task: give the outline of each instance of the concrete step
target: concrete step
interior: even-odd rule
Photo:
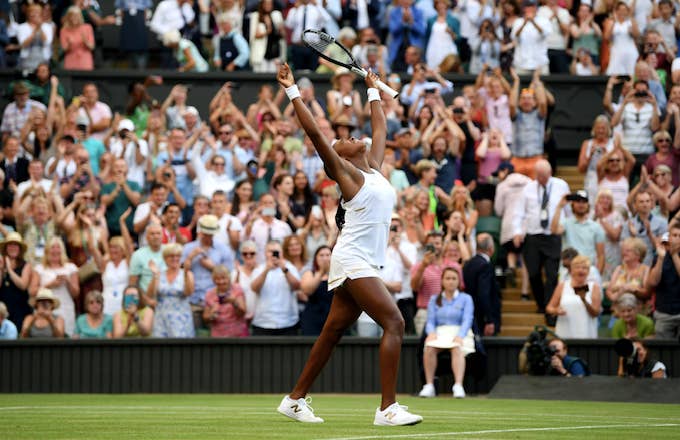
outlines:
[[[501,295],[503,300],[521,300],[521,290],[518,286],[518,288],[509,287],[502,289]],[[530,297],[533,298],[531,295],[530,293]]]
[[[505,325],[501,327],[501,331],[498,336],[515,337],[526,338],[533,330],[533,326],[528,326],[518,325],[520,326],[512,325]]]
[[[504,313],[500,316],[502,320],[501,327],[510,326],[528,326],[532,327],[536,325],[545,325],[545,319],[543,314],[535,313]]]
[[[534,301],[516,300],[508,300],[504,299],[502,302],[502,314],[511,313],[532,313],[536,312],[537,307]]]

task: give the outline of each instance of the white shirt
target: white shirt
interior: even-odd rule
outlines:
[[[151,210],[151,203],[147,201],[138,205],[135,210],[133,220],[133,224],[139,223],[148,216]],[[139,235],[139,246],[140,248],[147,245],[146,235],[143,230]],[[157,216],[160,218],[162,214],[162,208],[156,211]]]
[[[54,172],[60,180],[66,177],[74,175],[77,169],[77,165],[73,159],[67,160],[63,158],[59,159],[55,156],[49,158],[46,164],[45,169],[45,173],[49,169],[54,161],[58,161]],[[53,177],[51,176],[46,174],[47,177]]]
[[[550,49],[564,50],[567,46],[569,34],[565,35],[561,32],[560,23],[567,25],[571,24],[571,16],[567,10],[561,7],[557,7],[557,18],[553,20],[553,10],[548,6],[541,6],[537,12],[537,16],[542,17],[549,21],[552,30],[546,39],[547,47]]]
[[[42,51],[44,59],[49,60],[52,54],[52,43],[54,35],[52,26],[48,23],[42,23],[40,27],[42,32],[45,36],[45,42],[41,38],[40,40],[43,46]],[[33,26],[27,22],[20,24],[17,28],[17,38],[20,45],[24,43],[30,36],[33,32]],[[20,57],[24,58],[24,57],[28,56],[28,48],[21,49]]]
[[[25,191],[33,187],[41,187],[45,193],[49,193],[52,187],[52,181],[44,178],[37,182],[34,182],[30,179],[21,183],[17,185],[16,193],[15,197],[20,200]]]
[[[397,251],[393,247],[389,246],[386,252],[386,267],[393,266],[397,268],[401,273],[401,278],[402,288],[401,292],[394,294],[394,299],[397,300],[413,298],[413,294],[411,286],[411,282],[410,269],[407,269],[404,265],[401,257]],[[405,235],[400,239],[399,249],[412,264],[415,264],[417,260],[417,250],[416,246],[409,242]]]
[[[291,42],[294,44],[302,44],[303,20],[305,29],[323,29],[327,21],[334,21],[327,11],[319,5],[311,4],[302,5],[292,8],[289,12],[285,22],[286,27],[291,30]],[[305,17],[306,10],[306,19]]]
[[[124,147],[121,138],[112,138],[109,148],[111,153],[116,157],[120,158],[122,154],[128,166],[128,179],[137,183],[143,188],[146,180],[145,177],[146,159],[149,154],[148,143],[142,139],[138,139],[137,143],[130,141],[127,145],[123,154]],[[145,158],[140,165],[137,163],[136,152],[137,147],[141,155]]]
[[[201,146],[198,142],[192,151],[191,162],[194,167],[199,185],[199,191],[201,195],[211,198],[214,192],[218,190],[221,190],[228,194],[235,187],[235,181],[225,172],[219,174],[211,170],[207,170],[203,161],[200,155]]]
[[[149,26],[152,31],[160,38],[167,32],[173,30],[181,30],[186,24],[194,21],[195,14],[190,4],[186,3],[180,8],[176,0],[164,0],[159,3],[154,13]]]
[[[251,240],[255,242],[257,246],[257,251],[256,258],[259,265],[265,262],[265,249],[266,245],[269,240],[276,240],[282,242],[285,237],[292,234],[292,230],[288,224],[278,219],[274,218],[271,224],[267,224],[262,218],[258,218],[253,223],[250,235],[242,238]]]
[[[549,21],[543,17],[537,16],[534,20],[537,25],[542,29],[540,33],[533,23],[527,23],[518,38],[517,33],[524,23],[524,18],[517,18],[513,24],[511,33],[513,40],[517,41],[514,56],[514,67],[526,70],[536,70],[548,64],[547,49],[547,40],[551,32],[551,25]]]
[[[213,236],[213,240],[222,243],[231,249],[231,243],[229,237],[227,233],[227,225],[229,231],[238,231],[239,233],[243,230],[243,226],[241,222],[238,218],[227,213],[225,213],[219,218],[218,223],[219,228],[217,233]]]
[[[545,189],[548,193],[548,203],[547,207],[548,215],[548,225],[544,228],[541,227],[540,222],[541,202],[544,194],[544,190],[535,179],[524,187],[522,195],[519,199],[517,208],[514,213],[513,222],[513,235],[521,235],[524,233],[522,225],[526,223],[526,235],[550,234],[550,224],[555,213],[558,205],[563,196],[570,193],[569,185],[562,179],[551,177],[548,181]],[[562,215],[568,211],[564,209]]]
[[[493,3],[488,2],[483,7],[478,0],[464,0],[459,8],[458,15],[460,23],[460,33],[462,37],[469,39],[478,35],[479,33],[479,26],[483,20],[490,19],[496,22],[494,12]]]
[[[294,326],[298,321],[298,310],[297,297],[287,280],[286,275],[279,267],[268,272],[265,280],[258,294],[258,300],[255,315],[252,322],[254,326],[270,329],[280,329]],[[299,279],[300,277],[298,270],[290,262],[286,262],[285,266],[293,277]],[[262,265],[254,270],[252,280],[257,279],[266,269],[266,265]]]

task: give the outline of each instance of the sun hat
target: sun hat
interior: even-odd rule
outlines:
[[[38,301],[51,301],[54,309],[58,309],[60,306],[60,300],[54,296],[54,294],[52,290],[45,288],[40,288],[37,293],[35,297],[29,299],[29,303],[31,307],[35,307]]]

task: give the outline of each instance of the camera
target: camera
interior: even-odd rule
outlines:
[[[392,232],[396,232],[398,231],[398,227],[396,225],[392,225],[391,227],[390,225],[390,231]]]
[[[631,78],[630,75],[619,75],[617,78],[622,81],[629,82]]]
[[[425,252],[429,252],[433,253],[437,251],[436,250],[433,244],[427,244],[425,247]]]
[[[526,356],[526,369],[529,375],[542,376],[549,374],[551,370],[551,359],[556,354],[556,350],[550,346],[547,337],[549,330],[543,326],[536,326],[534,330],[529,335],[525,343],[523,350]]]
[[[227,296],[225,295],[218,295],[217,300],[218,298],[218,303],[221,304],[221,305],[226,303]]]
[[[456,114],[464,114],[465,112],[463,108],[457,107],[453,109],[453,113]]]
[[[437,89],[433,87],[429,87],[431,88],[426,88],[425,91],[426,94],[431,94],[436,93]]]
[[[278,250],[274,250],[273,252],[272,250],[272,256],[276,258],[280,258],[280,252]]]
[[[639,376],[640,366],[638,360],[637,349],[631,340],[624,338],[620,338],[615,343],[615,351],[619,357],[624,358],[624,363],[625,371],[627,376]]]
[[[87,125],[83,124],[78,124],[76,127],[78,131],[83,131],[84,133],[87,129]]]
[[[170,172],[164,172],[162,175],[164,179],[171,179],[172,175]]]
[[[648,97],[648,92],[644,91],[637,91],[634,93],[634,97],[639,98],[643,98]]]

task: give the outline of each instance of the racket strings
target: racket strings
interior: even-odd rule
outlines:
[[[334,59],[338,62],[350,65],[355,61],[352,58],[339,43],[329,39],[323,38],[323,36],[314,32],[305,32],[303,36],[303,41],[317,52],[324,54]]]

